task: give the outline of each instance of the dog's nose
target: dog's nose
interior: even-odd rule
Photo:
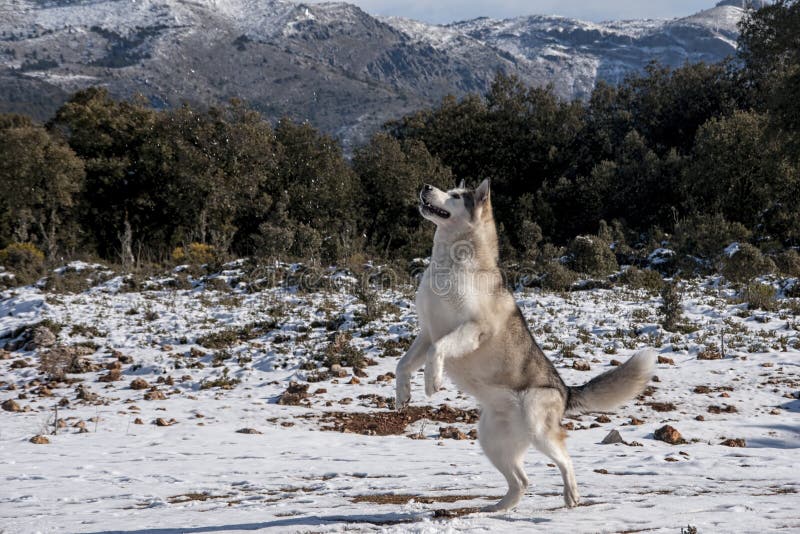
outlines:
[[[428,184],[424,184],[423,186],[423,190],[426,191],[430,191],[434,189],[433,186],[432,186]]]

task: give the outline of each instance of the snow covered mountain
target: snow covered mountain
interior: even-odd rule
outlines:
[[[46,119],[75,90],[92,85],[104,85],[118,98],[141,93],[155,105],[166,107],[187,101],[209,105],[238,96],[273,119],[285,115],[309,121],[348,142],[356,142],[387,119],[433,103],[445,95],[485,91],[497,71],[515,73],[530,84],[551,84],[564,98],[585,98],[599,78],[615,83],[653,60],[675,66],[688,61],[717,61],[735,52],[738,22],[748,7],[759,7],[749,0],[727,0],[710,9],[682,19],[592,23],[554,16],[532,16],[501,20],[482,18],[441,26],[399,18],[377,18],[348,3],[301,4],[284,0],[6,0],[0,8],[0,111],[24,112]]]

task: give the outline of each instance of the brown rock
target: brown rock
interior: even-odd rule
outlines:
[[[29,367],[30,365],[26,360],[20,359],[16,359],[18,360],[13,361],[10,367],[12,369],[17,369]]]
[[[446,427],[439,427],[439,435],[441,438],[448,439],[463,440],[467,439],[467,435],[454,426],[448,426]]]
[[[131,389],[138,390],[146,389],[150,387],[149,383],[143,379],[141,378],[135,378],[130,384]]]
[[[699,360],[715,360],[722,359],[722,355],[716,347],[712,346],[713,347],[706,347],[705,349],[698,353],[697,358]]]
[[[310,396],[308,392],[309,384],[302,384],[292,381],[287,389],[278,400],[278,404],[283,405],[299,405],[302,401]]]
[[[595,421],[599,423],[610,423],[611,419],[606,415],[605,414],[601,414],[601,415],[595,418]]]
[[[730,447],[746,447],[746,443],[744,439],[740,438],[735,438],[737,439],[727,439],[720,443],[722,445]]]
[[[242,428],[236,431],[237,433],[248,434],[262,434],[262,432],[252,428]]]
[[[712,414],[729,413],[737,413],[738,409],[732,405],[725,405],[721,407],[716,405],[712,405],[708,407],[707,411]]]
[[[703,385],[699,385],[694,388],[693,391],[696,394],[707,394],[711,392],[711,388],[709,386]]]
[[[622,362],[618,360],[614,359],[613,359],[608,363],[612,366],[618,366],[622,365]]]
[[[147,391],[144,395],[144,400],[152,401],[157,400],[166,400],[166,395],[155,387],[154,387]]]
[[[108,370],[120,370],[122,366],[121,362],[119,360],[115,360],[106,364],[105,368]]]
[[[137,418],[135,419],[134,419],[133,423],[139,425],[144,424],[142,419],[141,418]]]
[[[91,402],[95,401],[99,398],[97,394],[93,392],[87,387],[80,383],[76,389],[77,397],[79,399],[87,402]]]
[[[663,402],[651,402],[647,404],[654,410],[660,412],[665,412],[677,410],[673,403]]]
[[[48,438],[42,435],[37,435],[28,440],[32,443],[37,444],[49,444],[50,442]]]
[[[661,364],[674,365],[675,365],[674,360],[670,358],[663,356],[659,355],[657,358],[657,363]]]
[[[360,382],[359,378],[358,378],[355,376],[353,376],[349,382],[348,380],[348,384],[353,385],[359,384]]]
[[[631,425],[638,426],[644,424],[644,421],[633,416],[631,416],[630,419],[629,424]]]
[[[115,368],[110,370],[107,374],[100,376],[98,379],[99,382],[112,382],[117,381],[121,379],[121,372],[119,368]]]
[[[678,430],[673,427],[669,425],[665,425],[654,432],[654,438],[657,440],[663,441],[670,444],[681,444],[685,443],[685,441]]]
[[[353,374],[357,377],[361,378],[365,378],[369,375],[366,372],[361,369],[357,368],[353,368]]]
[[[30,349],[34,349],[47,348],[53,346],[56,342],[56,336],[49,328],[40,325],[34,328],[29,346]]]
[[[154,422],[155,425],[164,427],[167,426],[171,426],[177,423],[177,421],[173,418],[172,417],[169,421],[163,418],[157,418]]]
[[[18,412],[23,411],[17,402],[12,399],[7,399],[9,400],[4,401],[1,406],[3,410],[11,412]]]
[[[589,362],[585,360],[581,360],[577,359],[572,361],[574,362],[573,363],[572,368],[576,370],[583,371],[590,371],[591,369]]]

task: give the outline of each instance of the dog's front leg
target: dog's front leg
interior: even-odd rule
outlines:
[[[416,371],[425,363],[427,352],[431,346],[428,335],[421,331],[405,355],[400,360],[396,368],[396,396],[395,409],[400,410],[407,406],[410,401],[411,383],[410,385],[411,375]]]
[[[479,324],[475,322],[468,322],[460,326],[434,343],[428,350],[425,369],[425,387],[427,396],[431,396],[442,387],[444,364],[446,358],[459,358],[477,350],[484,336]]]

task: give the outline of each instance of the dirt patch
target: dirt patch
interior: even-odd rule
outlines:
[[[351,502],[356,503],[368,503],[390,505],[401,505],[406,504],[412,501],[423,504],[444,503],[450,503],[465,500],[474,500],[481,499],[493,501],[499,500],[501,496],[458,495],[428,496],[409,494],[375,494],[371,495],[361,495],[351,498]]]
[[[423,407],[417,406],[409,407],[402,411],[380,411],[360,413],[338,412],[327,412],[319,417],[322,430],[382,436],[391,435],[402,435],[408,426],[422,419],[445,423],[458,423],[475,424],[478,420],[478,411],[474,409],[470,410],[463,410],[442,405],[437,408],[427,406]],[[313,414],[304,417],[318,417]]]
[[[463,508],[445,509],[438,509],[434,511],[433,516],[435,518],[448,519],[460,517],[471,514],[481,512],[481,508],[473,507],[461,507]]]

